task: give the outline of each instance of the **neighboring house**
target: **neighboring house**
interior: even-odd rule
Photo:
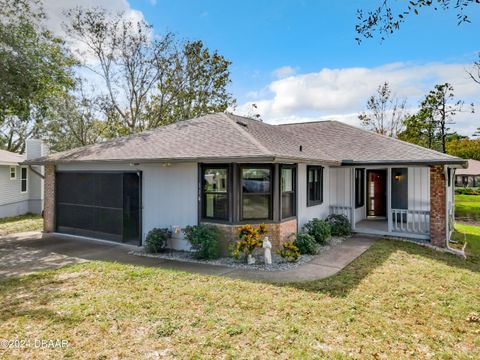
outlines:
[[[9,217],[29,213],[41,214],[43,207],[43,181],[39,174],[43,172],[43,167],[37,166],[19,165],[26,160],[40,157],[47,154],[46,149],[40,140],[32,139],[28,139],[26,145],[26,150],[24,155],[6,151],[0,149],[0,218]]]
[[[456,171],[455,180],[455,187],[480,187],[480,161],[469,159],[468,162],[468,167],[465,169],[460,169]]]
[[[79,235],[130,243],[141,244],[150,230],[156,227],[170,227],[174,229],[200,223],[214,224],[221,229],[223,246],[237,237],[239,225],[246,223],[267,223],[273,244],[277,247],[312,218],[323,218],[333,213],[345,214],[352,222],[353,230],[360,233],[386,235],[428,241],[437,246],[444,247],[452,229],[453,209],[453,178],[455,169],[467,165],[464,160],[334,121],[281,125],[272,125],[239,116],[219,113],[180,122],[135,135],[55,154],[27,162],[32,165],[45,165],[45,231]],[[188,245],[177,232],[173,244],[175,248],[184,248]]]

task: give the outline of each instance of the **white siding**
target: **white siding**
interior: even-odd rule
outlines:
[[[352,168],[330,168],[330,204],[333,206],[352,206]]]
[[[408,210],[430,210],[430,169],[427,167],[409,167],[408,170]]]
[[[324,218],[329,215],[329,210],[330,200],[329,196],[330,182],[330,167],[324,167],[323,186],[323,194],[324,200],[322,204],[308,207],[307,204],[307,189],[306,187],[307,183],[306,164],[298,164],[297,200],[298,224],[298,228],[301,229],[304,224],[313,218]]]
[[[142,171],[143,187],[142,185],[143,218],[142,227],[144,240],[147,233],[155,227],[168,227],[177,225],[183,228],[187,225],[196,225],[198,221],[197,215],[198,199],[198,180],[197,163],[178,163],[167,166],[160,164],[146,164],[135,166],[131,166],[127,164],[94,164],[60,165],[56,169],[60,171]],[[179,249],[189,249],[189,244],[182,239],[183,233],[178,236],[174,236],[172,247]]]
[[[29,206],[28,202],[29,196],[29,192],[23,193],[21,192],[20,177],[20,166],[16,166],[16,180],[10,180],[10,166],[0,165],[0,218],[14,216],[26,213],[29,211]],[[33,176],[29,170],[28,177]]]

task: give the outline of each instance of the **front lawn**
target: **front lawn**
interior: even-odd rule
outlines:
[[[473,256],[480,257],[480,226],[476,226],[457,223],[455,225],[455,230],[452,235],[451,239],[458,242],[462,247],[465,242],[467,242],[467,245],[465,249],[467,256]]]
[[[455,216],[457,220],[470,222],[480,222],[480,195],[455,195]]]
[[[474,314],[480,312],[480,264],[404,242],[381,240],[340,273],[328,279],[299,285],[274,285],[105,262],[93,262],[0,282],[0,337],[6,339],[50,339],[69,340],[68,349],[0,349],[0,358],[13,356],[35,358],[57,357],[106,359],[113,358],[297,358],[301,357],[356,358],[480,358],[480,324]]]
[[[4,218],[0,218],[0,236],[21,232],[32,231],[38,231],[42,230],[43,224],[43,220],[41,216],[33,214],[28,214],[19,216]]]

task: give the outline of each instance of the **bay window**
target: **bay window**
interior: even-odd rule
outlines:
[[[270,166],[260,167],[241,167],[240,171],[241,177],[241,220],[266,220],[272,218],[272,170]]]
[[[280,181],[281,197],[281,218],[283,219],[291,217],[296,215],[296,178],[296,174],[295,167],[291,166],[281,166],[281,177]]]

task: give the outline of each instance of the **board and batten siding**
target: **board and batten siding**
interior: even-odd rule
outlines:
[[[297,188],[297,214],[298,228],[301,229],[305,223],[314,218],[318,218],[323,219],[329,215],[329,211],[330,199],[329,195],[330,191],[330,167],[325,166],[323,172],[323,202],[324,203],[312,206],[307,206],[307,164],[298,163]]]
[[[352,168],[339,168],[331,167],[330,170],[330,204],[333,206],[352,206]]]
[[[408,167],[408,210],[423,210],[430,211],[430,167]]]
[[[197,163],[182,163],[162,164],[156,163],[131,166],[127,164],[85,164],[57,166],[57,171],[142,171],[142,242],[144,241],[147,233],[154,228],[169,228],[176,225],[182,228],[188,225],[196,225],[198,221],[198,168]],[[173,235],[172,247],[176,249],[188,250],[190,246],[188,242],[183,239],[183,233]]]

